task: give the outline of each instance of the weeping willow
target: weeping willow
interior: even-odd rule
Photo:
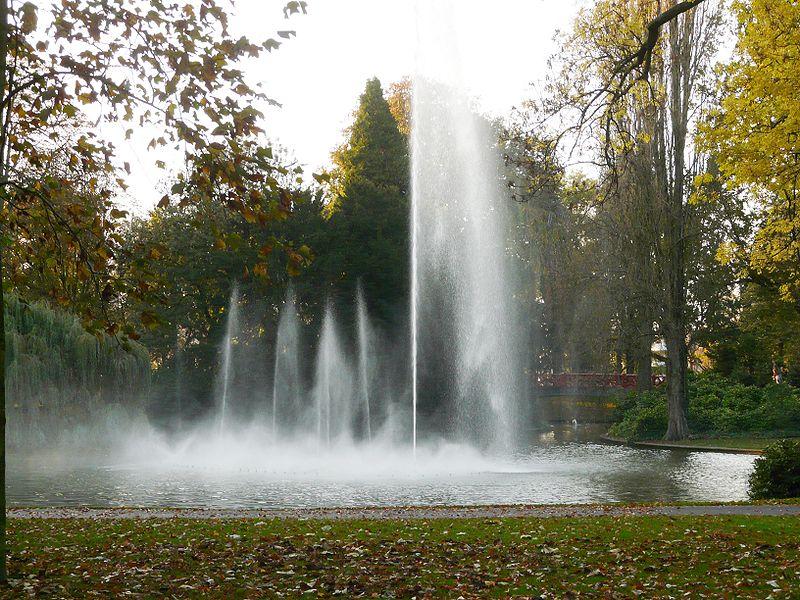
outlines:
[[[87,332],[75,316],[53,309],[42,303],[26,303],[12,295],[7,295],[5,306],[7,438],[10,447],[41,446],[69,441],[91,444],[117,426],[124,427],[120,420],[141,412],[150,382],[150,362],[146,349],[136,343],[127,351],[114,339],[108,336],[95,336]]]

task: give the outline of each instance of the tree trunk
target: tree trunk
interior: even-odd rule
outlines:
[[[688,351],[686,343],[686,280],[686,240],[685,231],[688,214],[685,206],[686,146],[688,133],[689,99],[693,89],[691,75],[693,15],[689,14],[677,21],[670,23],[670,92],[669,117],[671,125],[672,169],[672,186],[667,192],[665,244],[666,256],[664,271],[666,282],[665,313],[663,317],[663,326],[667,355],[667,390],[669,419],[665,440],[677,440],[686,438],[689,432],[686,416],[688,401],[686,381],[688,366]]]
[[[687,386],[687,361],[688,353],[684,335],[680,329],[672,329],[664,336],[667,349],[667,378],[668,418],[668,427],[664,439],[670,441],[685,439],[689,433],[687,418],[688,399]]]
[[[626,351],[624,355],[624,366],[625,364],[624,370],[625,374],[630,375],[635,374],[636,370],[636,366],[632,355],[630,351]]]
[[[3,286],[3,232],[0,228],[0,582],[7,581],[6,556],[7,552],[6,531],[6,455],[5,451],[6,423],[6,407],[5,386],[6,380],[5,357],[5,304]],[[6,72],[8,49],[8,0],[0,0],[0,96],[10,105],[11,99],[6,92],[7,82]],[[0,180],[5,178],[7,157],[5,151],[7,122],[5,118],[0,117],[2,128],[2,136],[0,140]],[[0,186],[0,209],[2,209],[6,190],[5,186]]]
[[[637,391],[642,392],[648,391],[652,389],[652,348],[653,338],[652,334],[641,333],[638,344],[637,371]]]
[[[0,241],[0,582],[5,582],[7,578],[6,563],[6,501],[5,468],[6,462],[5,447],[6,415],[5,381],[6,377],[5,360],[5,303],[2,282],[2,241]]]

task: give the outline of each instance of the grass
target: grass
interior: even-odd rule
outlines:
[[[656,443],[667,446],[710,448],[720,448],[750,450],[762,450],[773,443],[786,438],[782,437],[758,437],[736,436],[724,437],[694,437],[683,440],[671,442],[666,442],[661,439],[652,439],[640,440],[643,442]]]
[[[780,438],[759,438],[737,437],[716,437],[714,438],[703,438],[691,439],[674,443],[677,445],[685,445],[701,447],[715,447],[754,450],[762,450]]]
[[[571,594],[598,598],[709,597],[750,598],[800,596],[800,517],[591,517],[568,519],[498,519],[407,521],[288,521],[153,519],[140,520],[38,519],[9,521],[11,587],[0,590],[0,597],[140,597],[144,598],[381,597],[504,597],[515,596],[563,598]]]

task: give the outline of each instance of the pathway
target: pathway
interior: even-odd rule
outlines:
[[[721,516],[729,515],[760,516],[800,516],[800,504],[740,505],[731,504],[711,505],[673,505],[651,506],[613,504],[607,505],[492,506],[456,507],[423,507],[320,509],[207,509],[119,508],[107,509],[85,508],[10,508],[7,512],[8,517],[14,519],[144,519],[153,518],[164,519],[175,518],[198,519],[300,519],[323,520],[362,520],[493,518],[517,517],[552,518],[619,516]]]

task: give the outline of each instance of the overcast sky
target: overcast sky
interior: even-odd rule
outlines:
[[[273,37],[276,30],[296,29],[297,37],[285,42],[281,48],[249,65],[251,80],[262,82],[264,91],[283,105],[280,109],[267,108],[267,135],[287,148],[293,157],[313,171],[328,164],[330,152],[343,141],[343,134],[367,79],[377,75],[385,86],[413,73],[416,67],[415,46],[417,27],[415,0],[308,0],[308,13],[284,20],[282,10],[286,0],[237,0],[231,26],[255,41]],[[463,75],[482,108],[493,115],[503,115],[533,93],[530,84],[544,77],[547,59],[554,50],[553,37],[559,29],[566,30],[579,7],[588,0],[423,0],[450,3],[454,27],[459,35]],[[145,151],[150,136],[143,133],[126,142],[112,132],[107,134],[117,143],[120,159],[130,163],[132,171],[126,204],[140,215],[150,209],[163,194],[165,173],[155,168],[154,161],[161,157],[176,170],[181,169],[173,155]]]

